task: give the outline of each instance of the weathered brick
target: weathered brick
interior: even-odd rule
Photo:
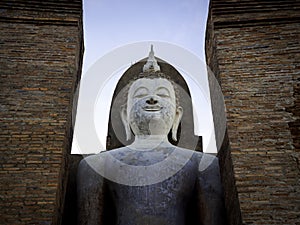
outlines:
[[[212,0],[207,27],[206,49],[207,61],[214,74],[221,86],[225,101],[228,140],[219,154],[222,165],[223,179],[229,224],[300,224],[299,212],[300,208],[300,189],[299,144],[300,136],[299,127],[300,111],[299,104],[300,68],[300,36],[299,13],[300,5],[299,1],[253,1],[243,0],[239,1],[229,0],[222,1]],[[215,122],[219,112],[220,102],[216,102],[215,91],[211,90],[212,100]],[[230,170],[233,176],[227,175]],[[219,123],[215,123],[216,131]],[[232,208],[233,203],[236,207]]]
[[[60,224],[65,189],[66,175],[65,157],[70,153],[70,145],[72,129],[71,119],[72,105],[74,98],[74,93],[80,78],[83,49],[82,28],[82,0],[66,1],[17,1],[5,0],[0,3],[1,16],[0,21],[1,32],[0,37],[0,74],[1,78],[0,87],[0,145],[1,155],[0,224]]]

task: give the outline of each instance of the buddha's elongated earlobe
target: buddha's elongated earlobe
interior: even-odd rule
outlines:
[[[172,139],[175,141],[177,141],[177,133],[180,122],[183,114],[183,110],[182,107],[178,106],[180,107],[177,107],[177,108],[173,124],[172,129]]]
[[[129,123],[127,119],[127,114],[126,105],[122,105],[124,106],[121,106],[121,110],[120,114],[122,122],[124,126],[126,134],[126,139],[127,141],[131,139],[131,131]]]

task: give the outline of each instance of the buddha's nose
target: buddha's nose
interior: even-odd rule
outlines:
[[[153,98],[152,96],[150,99],[146,100],[146,103],[150,105],[158,104],[157,103],[158,101],[154,99]]]

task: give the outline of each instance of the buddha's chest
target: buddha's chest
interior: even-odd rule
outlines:
[[[168,207],[178,207],[185,206],[192,196],[193,196],[196,183],[197,175],[197,167],[191,164],[185,166],[173,176],[169,177],[164,180],[160,182],[149,185],[133,186],[114,183],[109,183],[109,189],[113,198],[117,205],[124,207],[135,207],[141,209],[145,211],[150,210],[168,209]]]

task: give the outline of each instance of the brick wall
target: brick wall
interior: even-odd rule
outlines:
[[[0,145],[1,155],[0,224],[60,224],[66,181],[66,154],[70,153],[70,145],[72,137],[72,109],[75,91],[81,72],[81,62],[83,50],[82,29],[82,1],[0,1],[0,74],[1,78],[0,85]]]
[[[228,137],[228,145],[220,152],[220,156],[223,160],[223,179],[227,186],[226,188],[232,187],[237,189],[238,201],[234,205],[239,205],[243,224],[300,224],[300,172],[299,119],[300,51],[300,19],[299,15],[300,1],[255,1],[243,0],[239,1],[229,0],[212,0],[211,3],[208,24],[206,49],[207,59],[209,65],[220,82],[225,99]],[[242,222],[234,220],[235,212],[237,216],[239,212],[230,208],[231,197],[227,195],[227,211],[230,224],[237,224]],[[218,111],[217,100],[213,104],[215,118]],[[224,171],[233,171],[233,177],[228,176]],[[227,189],[226,194],[232,191]]]

